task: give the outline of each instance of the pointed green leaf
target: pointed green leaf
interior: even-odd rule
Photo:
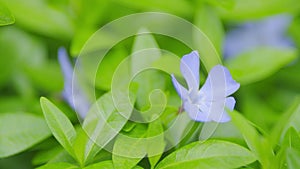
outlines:
[[[243,85],[255,82],[263,79],[268,77],[292,61],[297,57],[297,50],[290,48],[282,48],[266,47],[262,47],[257,49],[249,51],[250,52],[245,52],[227,61],[225,64],[234,78],[236,80]]]
[[[246,165],[255,161],[256,159],[250,151],[243,147],[239,145],[224,141],[218,140],[207,140],[209,141],[202,142],[198,141],[187,145],[172,153],[166,157],[158,164],[157,169],[166,169],[168,168],[177,169],[183,168],[196,169],[200,168],[211,169],[238,168]]]
[[[73,148],[72,146],[74,142],[74,140],[76,136],[76,132],[72,124],[65,114],[46,98],[42,97],[40,100],[45,119],[53,135],[57,140],[71,156],[74,156]]]
[[[268,140],[259,134],[259,133],[252,123],[251,123],[239,113],[236,111],[234,111],[230,113],[232,120],[235,126],[239,129],[243,136],[247,144],[250,149],[256,156],[259,161],[263,166],[267,168],[271,166],[271,161],[274,157],[272,147]]]
[[[0,158],[2,158],[10,156],[23,151],[42,141],[44,139],[50,136],[51,133],[44,119],[28,113],[1,113],[0,116]]]

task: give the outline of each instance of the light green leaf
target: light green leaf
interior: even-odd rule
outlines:
[[[170,168],[174,169],[187,168],[194,169],[198,168],[213,169],[236,168],[246,165],[255,161],[256,159],[250,151],[243,147],[239,145],[224,141],[218,140],[209,140],[204,142],[195,142],[187,145],[172,153],[161,161],[156,168],[159,169],[163,169]]]
[[[290,127],[286,132],[286,133],[281,146],[283,148],[289,147],[294,149],[300,152],[300,137],[298,133],[295,129],[296,128]]]
[[[86,133],[89,138],[90,139],[86,139],[86,142],[84,150],[82,153],[84,158],[82,161],[86,163],[90,161],[100,150],[114,138],[127,122],[127,119],[117,111],[114,105],[114,101],[112,98],[111,93],[107,93],[100,97],[96,102],[91,108],[88,114],[83,123],[83,129]]]
[[[236,111],[234,111],[230,113],[232,120],[235,126],[239,129],[243,136],[247,144],[250,149],[256,156],[258,160],[262,165],[265,168],[269,168],[274,157],[274,152],[273,154],[272,146],[267,139],[260,135],[256,129],[251,122],[250,122],[246,119],[239,113]]]
[[[98,163],[93,164],[83,168],[84,169],[114,169],[114,168],[113,164],[111,160],[107,161],[103,161]]]
[[[47,164],[37,168],[38,169],[55,169],[53,168],[58,169],[79,169],[79,167],[72,164],[66,163],[50,163],[48,164]]]
[[[298,169],[300,166],[300,152],[292,148],[288,148],[287,151],[287,168],[290,169]]]
[[[57,140],[71,156],[74,156],[73,148],[72,146],[74,142],[76,136],[76,132],[75,129],[70,121],[64,113],[60,110],[52,103],[47,99],[43,97],[41,97],[40,102],[41,102],[41,106],[47,123],[53,135]]]
[[[144,69],[148,69],[152,67],[152,64],[156,61],[161,57],[161,53],[157,44],[154,38],[147,29],[140,29],[137,36],[136,36],[132,51],[133,54],[130,59],[131,71],[132,75],[137,75],[134,80],[139,86],[137,95],[137,99],[136,103],[138,108],[144,108],[150,105],[148,100],[150,92],[154,89],[164,89],[165,84],[165,80],[163,76],[158,71],[154,70],[146,70],[142,72]]]
[[[7,157],[16,154],[25,150],[40,142],[51,135],[50,131],[45,122],[44,119],[28,113],[1,113],[0,116],[0,158]]]
[[[219,6],[224,8],[225,9],[229,10],[233,9],[233,8],[235,4],[235,0],[206,0],[206,2],[211,4],[215,6]]]
[[[97,163],[91,165],[83,168],[84,169],[114,169],[114,168],[113,164],[111,160],[107,160],[109,161],[104,161]],[[142,169],[142,167],[136,166],[131,169]]]
[[[222,54],[222,44],[224,36],[224,29],[222,23],[220,19],[215,11],[215,9],[209,6],[205,5],[199,7],[196,14],[194,23],[199,29],[205,33],[212,43],[220,55]]]
[[[156,164],[159,160],[164,151],[166,143],[165,144],[164,137],[164,130],[161,121],[158,119],[154,121],[150,123],[149,122],[147,133],[148,142],[147,143],[147,153],[151,168],[154,168]]]
[[[272,132],[269,137],[270,137],[269,140],[270,140],[273,147],[275,147],[283,138],[290,127],[293,127],[296,131],[300,131],[300,124],[299,126],[300,118],[300,98],[296,98],[294,102],[286,112],[285,112],[277,123],[277,125],[273,128]]]
[[[12,24],[15,22],[15,19],[9,10],[4,6],[0,3],[0,26],[2,26]]]
[[[69,10],[55,8],[49,5],[47,1],[32,0],[28,0],[24,4],[22,0],[10,0],[8,1],[4,0],[0,0],[2,2],[6,4],[8,8],[12,11],[16,19],[18,24],[28,29],[37,33],[43,34],[49,37],[60,39],[69,39],[73,36],[74,32],[74,24],[71,18],[71,14],[66,13]]]
[[[293,13],[299,11],[300,7],[300,5],[297,0],[283,0],[285,1],[279,0],[245,0],[241,1],[239,0],[234,0],[235,2],[234,8],[230,10],[228,10],[220,8],[220,14],[224,19],[233,20],[248,20],[260,18],[264,17],[281,13],[286,13],[290,12]]]
[[[113,149],[113,155],[112,159],[114,164],[115,169],[130,169],[136,165],[147,153],[147,144],[145,144],[147,132],[147,129],[145,125],[141,124],[137,124],[136,126],[131,132],[127,133],[120,133],[116,139]]]
[[[189,16],[193,14],[193,7],[188,1],[180,0],[166,0],[162,1],[158,0],[152,0],[136,1],[118,0],[117,2],[121,4],[123,4],[129,7],[134,8],[141,10],[153,10],[153,6],[154,7],[163,11],[176,14],[181,15]]]
[[[297,57],[297,50],[290,48],[283,48],[265,47],[261,47],[254,50],[247,52],[245,52],[234,58],[227,61],[225,64],[229,69],[234,79],[243,85],[255,82],[263,79],[268,77],[289,63]]]

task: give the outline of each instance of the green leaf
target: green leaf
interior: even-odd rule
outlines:
[[[55,169],[53,168],[58,169],[79,169],[79,167],[72,164],[66,163],[50,163],[48,164],[47,164],[37,168],[38,169]]]
[[[290,127],[293,127],[296,131],[300,131],[300,124],[299,126],[300,118],[300,99],[298,98],[296,98],[294,102],[286,112],[285,112],[277,123],[277,125],[273,128],[272,132],[269,137],[270,137],[269,140],[270,140],[273,147],[275,147],[286,134],[286,133]]]
[[[114,138],[123,127],[126,124],[127,120],[124,116],[119,113],[114,105],[114,101],[112,98],[111,93],[106,93],[98,99],[94,105],[91,108],[88,114],[83,123],[82,129],[86,132],[86,135],[90,138],[85,140],[86,141],[84,151],[80,153],[84,154],[82,161],[86,163],[90,161],[98,152]]]
[[[224,36],[224,29],[221,21],[214,9],[214,8],[211,7],[206,5],[202,5],[204,6],[199,7],[196,14],[194,23],[199,29],[205,33],[216,49],[220,56],[222,53],[222,44]]]
[[[211,4],[215,6],[219,6],[225,8],[223,9],[232,10],[235,5],[235,0],[206,0],[206,2]]]
[[[283,140],[281,147],[284,148],[288,147],[291,148],[292,148],[300,152],[300,137],[297,131],[296,131],[294,127],[290,127],[286,132],[286,133]]]
[[[230,113],[232,120],[235,126],[239,129],[243,136],[247,144],[250,149],[256,156],[258,160],[262,165],[265,168],[269,168],[274,157],[274,152],[273,154],[272,146],[267,139],[260,135],[256,129],[251,122],[250,122],[246,119],[239,113],[236,111],[234,111]]]
[[[137,124],[136,126],[131,132],[127,133],[122,133],[117,136],[113,149],[113,155],[112,159],[114,164],[115,169],[130,169],[136,165],[147,153],[147,143],[145,144],[147,132],[147,129],[145,125],[141,124]]]
[[[250,151],[243,147],[239,145],[224,141],[218,140],[209,140],[204,142],[195,142],[187,145],[172,153],[165,158],[160,162],[156,168],[159,169],[171,168],[173,169],[188,168],[193,169],[200,168],[211,169],[236,168],[244,166],[255,161],[256,159]]]
[[[279,0],[244,0],[242,1],[238,0],[234,0],[235,2],[234,8],[230,10],[228,10],[220,8],[219,12],[221,16],[225,19],[230,20],[235,20],[235,21],[256,19],[264,17],[281,13],[286,13],[290,12],[293,13],[299,11],[300,7],[300,5],[297,0],[283,0],[285,1]]]
[[[131,71],[132,75],[137,75],[134,80],[139,86],[137,95],[137,99],[136,103],[138,108],[144,108],[150,105],[149,104],[148,100],[150,92],[154,89],[164,89],[165,84],[165,80],[163,76],[158,71],[154,70],[146,70],[142,72],[144,69],[148,69],[152,67],[152,64],[160,58],[161,58],[161,53],[157,44],[154,38],[147,29],[140,29],[135,39],[133,46],[132,52],[133,54],[130,59]]]
[[[147,144],[147,153],[151,168],[154,168],[156,164],[159,160],[164,151],[166,143],[165,144],[164,137],[164,132],[162,124],[160,120],[158,119],[150,123],[149,124],[147,132],[147,139],[148,137]]]
[[[107,160],[109,161],[104,161],[97,163],[91,165],[83,168],[84,169],[114,169],[114,168],[113,164],[111,160]],[[131,169],[142,169],[142,167],[136,166]]]
[[[70,121],[64,113],[60,110],[52,103],[47,99],[43,97],[42,96],[40,100],[44,116],[49,127],[53,135],[57,140],[71,156],[74,156],[73,148],[72,146],[74,142],[76,136],[76,132],[75,129]]]
[[[4,0],[0,0],[2,2],[6,4],[8,8],[12,11],[17,21],[17,24],[30,30],[37,33],[46,35],[46,36],[64,40],[69,39],[73,36],[74,32],[74,24],[71,18],[71,14],[67,13],[66,12],[65,8],[69,8],[66,6],[60,9],[51,6],[48,1],[28,0],[24,3],[20,0],[12,0],[8,1]]]
[[[173,13],[179,15],[183,15],[188,16],[192,15],[193,10],[193,6],[187,1],[181,0],[166,0],[162,1],[158,0],[153,0],[135,1],[119,0],[118,3],[123,4],[129,7],[134,8],[141,10],[147,10],[145,11],[152,10],[154,9],[151,7],[155,7],[157,9],[171,13]]]
[[[45,122],[44,119],[28,113],[1,113],[0,116],[0,158],[7,157],[16,154],[25,150],[40,142],[51,135],[50,131]]]
[[[114,169],[114,168],[113,164],[111,160],[107,161],[103,161],[98,163],[93,164],[83,168],[84,169]]]
[[[12,24],[15,22],[15,19],[9,10],[4,6],[0,3],[0,26],[2,26]]]
[[[265,47],[261,47],[254,50],[247,52],[243,53],[236,57],[227,61],[225,64],[229,69],[234,79],[239,82],[243,85],[255,82],[263,79],[268,77],[273,74],[286,65],[292,61],[297,57],[297,50],[290,48],[279,48]]]
[[[288,148],[287,151],[287,168],[290,169],[298,169],[300,166],[300,151],[294,150],[296,149]]]

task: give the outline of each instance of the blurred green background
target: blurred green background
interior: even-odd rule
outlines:
[[[182,0],[143,0],[139,1],[115,0],[0,0],[0,50],[0,115],[0,148],[0,153],[6,130],[18,132],[19,128],[8,128],[3,119],[12,118],[16,117],[22,119],[23,113],[34,114],[33,121],[37,117],[42,117],[42,111],[40,107],[39,98],[44,95],[49,98],[65,112],[72,122],[77,123],[78,121],[75,113],[62,98],[61,93],[63,89],[64,79],[57,58],[58,47],[65,47],[70,55],[70,59],[74,61],[87,39],[97,30],[107,23],[126,15],[148,11],[169,13],[183,18],[195,24],[210,38],[221,57],[223,62],[229,69],[237,81],[241,83],[241,87],[236,96],[237,104],[236,109],[243,113],[245,117],[268,133],[299,95],[300,91],[300,64],[298,51],[300,46],[300,4],[298,0],[195,0],[188,1]],[[291,19],[284,34],[292,42],[290,46],[274,46],[266,44],[241,53],[233,57],[223,58],[224,40],[229,32],[242,24],[264,19],[279,14],[289,15]],[[38,139],[27,144],[23,149],[31,147],[27,150],[8,158],[0,158],[0,168],[32,168],[34,164],[42,163],[43,159],[32,160],[40,150],[48,150],[52,145],[58,145],[50,135],[46,128],[45,133],[40,135],[39,139],[47,139],[47,144],[40,143]],[[106,57],[101,68],[103,73],[102,80],[110,81],[114,69],[123,58],[131,52],[133,39],[129,38],[116,46],[110,57]],[[156,41],[162,49],[171,51],[179,56],[187,53],[191,50],[179,42],[168,38],[155,35]],[[109,90],[109,85],[105,84],[95,85],[100,94]],[[11,118],[6,115],[13,114]]]

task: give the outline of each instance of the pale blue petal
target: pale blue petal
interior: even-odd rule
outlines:
[[[89,109],[90,105],[90,103],[83,91],[80,87],[75,78],[73,82],[73,68],[66,51],[64,48],[60,48],[58,52],[58,60],[60,64],[64,78],[64,85],[63,96],[64,98],[73,109],[79,114],[81,118],[85,117]]]
[[[182,100],[186,100],[188,96],[188,92],[176,79],[172,73],[171,78],[172,76],[172,82],[177,92],[181,98]]]
[[[193,52],[183,56],[181,60],[180,68],[181,72],[187,83],[188,87],[190,91],[197,91],[199,88],[199,67],[200,65],[199,60],[199,56],[197,51],[193,51]]]
[[[235,81],[226,67],[220,65],[216,65],[218,66],[213,67],[209,73],[208,77],[205,83],[200,90],[200,95],[203,96],[203,99],[208,101],[212,100],[216,100],[227,97],[228,96],[232,94],[236,91],[237,91],[240,86],[240,84]]]
[[[208,122],[212,120],[209,117],[207,113],[203,112],[200,111],[197,105],[193,104],[189,102],[184,102],[183,107],[184,109],[188,114],[192,120],[202,122]]]
[[[231,119],[226,110],[227,109],[229,109],[231,111],[233,110],[236,102],[234,98],[232,97],[228,97],[227,99],[226,97],[225,103],[225,107],[223,109],[222,114],[220,114],[216,116],[214,116],[213,120],[217,122],[223,123],[226,122],[230,121]]]
[[[65,48],[59,48],[58,53],[58,59],[64,78],[64,88],[63,95],[66,100],[70,105],[70,106],[74,108],[74,105],[72,99],[72,82],[73,68],[71,63],[70,62],[66,51]]]

